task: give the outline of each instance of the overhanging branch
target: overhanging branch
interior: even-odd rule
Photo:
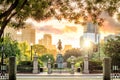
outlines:
[[[10,15],[11,12],[15,9],[18,4],[18,1],[20,0],[15,0],[15,1],[9,8],[9,9],[0,15],[0,19],[1,19],[6,16]]]

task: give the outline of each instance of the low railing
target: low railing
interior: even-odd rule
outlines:
[[[112,67],[111,74],[112,72],[111,77],[112,80],[116,79],[120,79],[120,70],[119,66],[115,65],[112,65]]]
[[[4,65],[0,65],[0,80],[8,80],[8,72],[6,64],[2,64]]]

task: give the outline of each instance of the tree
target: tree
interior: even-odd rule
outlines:
[[[51,63],[53,64],[55,60],[54,61],[54,56],[51,54],[50,54],[47,53],[42,55],[38,58],[43,62],[45,63],[43,64],[47,66],[47,63],[50,58]]]
[[[46,49],[43,45],[35,44],[34,46],[33,44],[33,48],[34,52],[35,52],[39,55],[43,54],[47,52],[47,47]]]
[[[0,39],[2,35],[4,31],[4,30],[6,27],[8,25],[15,28],[19,28],[23,27],[24,23],[25,20],[30,17],[38,21],[38,20],[42,20],[47,18],[50,17],[52,12],[50,8],[51,2],[51,0],[0,0],[0,7],[1,5],[0,12],[0,26],[1,24],[0,33]]]
[[[95,45],[95,47],[93,49],[94,53],[92,54],[90,59],[92,60],[96,60],[94,61],[99,60],[103,60],[105,56],[104,49],[104,43],[102,42],[100,43],[98,44],[100,45]]]
[[[2,48],[3,46],[3,49],[1,53],[0,51],[0,56],[2,52],[3,54],[4,52],[4,57],[7,58],[11,56],[17,56],[21,54],[20,50],[18,46],[18,42],[11,39],[11,37],[9,35],[8,33],[5,37],[3,42],[0,42],[0,47]]]
[[[119,12],[120,5],[119,7],[120,1],[118,0],[106,0],[108,1],[104,0],[54,0],[54,4],[52,5],[55,7],[53,7],[59,15],[54,15],[59,19],[64,18],[70,20],[70,21],[74,21],[76,23],[85,24],[85,21],[89,20],[88,19],[92,21],[94,22],[92,23],[96,23],[96,21],[99,25],[103,25],[102,24],[104,20],[104,19],[99,17],[103,11],[107,12],[110,16],[114,16],[116,13],[118,17],[117,19],[120,21],[120,10]]]
[[[107,41],[104,46],[104,52],[107,56],[111,57],[113,61],[119,61],[120,59],[120,36],[116,36],[113,40],[112,38]]]
[[[19,44],[19,48],[21,52],[22,53],[18,56],[18,60],[24,60],[26,57],[26,61],[29,55],[30,58],[30,51],[29,46],[27,42],[22,42],[20,43]]]
[[[120,1],[118,0],[84,0],[0,0],[0,7],[1,5],[0,12],[0,26],[1,24],[0,33],[0,37],[1,37],[3,33],[5,28],[7,25],[11,26],[15,28],[20,28],[24,27],[24,21],[30,17],[38,21],[46,19],[52,17],[57,17],[55,18],[60,19],[64,18],[67,19],[76,23],[85,24],[88,18],[92,20],[95,24],[96,21],[100,26],[104,20],[105,19],[99,18],[99,16],[103,11],[108,12],[110,16],[114,16],[114,14],[117,14],[118,16],[118,18],[116,19],[120,20],[120,13],[119,8]]]
[[[79,48],[75,49],[77,48],[72,48],[74,49],[67,50],[64,55],[63,58],[64,56],[64,61],[68,61],[66,60],[72,56],[77,57],[75,58],[82,56],[81,51]]]

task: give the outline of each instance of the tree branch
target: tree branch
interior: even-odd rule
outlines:
[[[21,5],[20,10],[22,9],[27,2],[27,0],[24,0],[23,4]]]
[[[6,16],[7,16],[15,9],[18,4],[18,1],[20,0],[15,0],[15,1],[9,8],[9,9],[0,15],[0,19],[1,19]]]
[[[11,13],[13,9],[12,6],[10,11],[10,7],[5,14],[1,17],[2,13],[0,16],[0,19],[4,17],[5,17],[3,21],[3,23],[0,30],[0,37],[1,37],[7,24],[9,23],[10,19],[18,13],[17,11],[11,14],[9,13]],[[20,8],[18,9],[21,10],[27,2],[27,0],[24,0],[24,1]],[[14,5],[14,10],[16,8]],[[18,0],[15,1],[16,2],[17,1],[18,4]],[[17,5],[16,4],[16,6],[17,6]],[[9,11],[11,12],[8,12]]]
[[[12,17],[18,13],[16,12],[15,12],[12,14],[11,15],[8,19],[6,18],[8,17],[4,18],[3,23],[0,30],[0,37],[1,37],[7,24],[8,24]]]

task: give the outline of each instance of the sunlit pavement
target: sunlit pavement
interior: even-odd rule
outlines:
[[[34,74],[17,74],[17,80],[102,80],[103,78],[103,74],[85,74],[77,73],[73,74],[67,73],[57,73],[47,74],[45,71],[44,73]]]

